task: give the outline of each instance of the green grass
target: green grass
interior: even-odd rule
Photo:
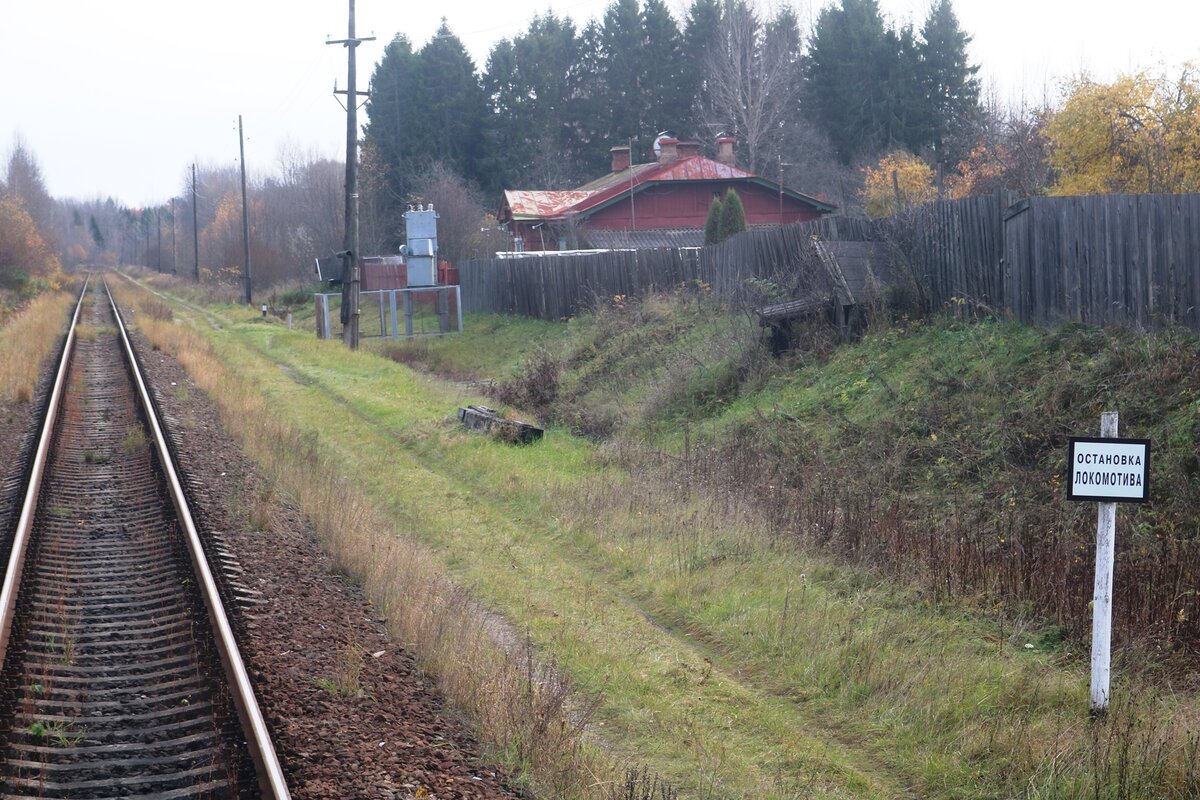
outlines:
[[[465,314],[464,329],[468,335],[455,334],[409,340],[369,340],[368,347],[398,361],[424,370],[464,379],[506,379],[518,373],[530,352],[544,346],[556,346],[562,336],[562,330],[572,326],[523,318],[484,314]]]
[[[1147,735],[1141,751],[1114,725],[1087,723],[1085,665],[1051,630],[1014,627],[1004,616],[963,609],[894,585],[867,567],[849,567],[803,551],[740,514],[737,498],[688,493],[671,484],[689,479],[678,467],[652,479],[598,446],[553,427],[542,443],[518,449],[462,430],[452,416],[457,405],[486,399],[367,352],[350,354],[338,343],[256,322],[243,308],[210,309],[207,322],[187,311],[176,312],[208,338],[221,358],[282,417],[315,434],[317,446],[383,506],[400,529],[435,553],[449,575],[520,630],[583,691],[599,697],[594,734],[621,757],[643,761],[695,797],[992,797],[1031,793],[1035,796],[1109,796],[1118,769],[1156,764],[1149,750],[1161,739],[1178,755],[1172,720],[1194,714],[1187,696],[1156,697],[1120,682],[1116,691],[1139,695],[1118,717]],[[798,369],[796,380],[777,379],[752,398],[727,389],[706,406],[701,436],[718,437],[756,420],[765,407],[813,417],[807,433],[823,446],[835,447],[848,429],[886,416],[883,397],[919,398],[922,376],[939,373],[953,334],[915,332]],[[665,399],[686,397],[669,370],[654,369],[645,348],[657,348],[657,359],[695,359],[703,371],[723,347],[696,330],[658,318],[647,332],[611,330],[597,354],[607,366],[583,359],[565,380],[565,393],[588,402],[621,403],[623,420],[657,425],[666,447],[675,447],[679,435],[662,423],[681,412]],[[503,375],[517,363],[518,343],[541,329],[547,349],[586,342],[583,332],[530,325],[526,335],[504,333],[501,319],[492,332],[431,343],[421,361],[455,373]],[[1154,784],[1156,794],[1184,797],[1186,779],[1176,770]],[[1017,332],[1000,329],[1018,355],[1032,350]],[[617,373],[631,376],[615,391],[600,379]],[[663,400],[650,415],[635,416],[651,397]],[[1131,742],[1124,762],[1113,743]],[[842,421],[829,432],[817,422],[828,418]],[[958,381],[979,378],[953,368]]]
[[[1191,534],[1200,519],[1197,410],[1200,406],[1200,339],[1176,328],[1141,334],[1073,325],[1041,330],[1005,322],[903,321],[841,348],[812,330],[803,331],[806,346],[778,360],[765,354],[758,329],[741,314],[726,314],[687,295],[675,295],[600,313],[561,327],[523,374],[500,385],[498,395],[544,418],[607,440],[625,463],[657,463],[664,451],[704,478],[693,487],[710,493],[731,485],[764,524],[854,562],[864,559],[939,597],[1004,604],[1012,615],[1042,617],[1079,639],[1089,631],[1091,508],[1064,499],[1065,452],[1069,436],[1095,434],[1102,411],[1120,410],[1122,434],[1155,441],[1153,501],[1120,514],[1118,579],[1127,585],[1150,586],[1117,613],[1117,634],[1153,660],[1186,659],[1200,644],[1200,596],[1184,587],[1200,584],[1200,544]],[[431,363],[454,362],[454,353],[433,342]],[[870,537],[892,541],[891,553],[880,553]],[[933,552],[921,541],[933,535]]]
[[[674,671],[687,667],[699,673],[704,663],[688,640],[665,633],[655,621],[579,556],[594,544],[556,523],[546,495],[530,488],[568,486],[593,469],[589,447],[562,435],[536,447],[512,449],[487,438],[464,435],[447,419],[457,400],[427,381],[366,357],[347,364],[340,349],[296,343],[279,348],[277,335],[250,340],[306,379],[307,385],[287,384],[242,349],[221,349],[239,370],[265,372],[263,389],[302,425],[322,426],[322,441],[402,520],[400,524],[442,555],[450,571],[490,605],[502,609],[573,676],[581,688],[607,697],[598,717],[628,758],[648,757],[654,766],[684,786],[700,778],[737,793],[783,796],[795,790],[802,775],[824,796],[890,796],[891,791],[871,789],[876,780],[856,767],[857,758],[808,733],[809,724],[782,701],[719,671],[703,684],[685,685],[673,680]],[[686,740],[670,732],[695,730]]]

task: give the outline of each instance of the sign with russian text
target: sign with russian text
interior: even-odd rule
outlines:
[[[1068,499],[1080,501],[1119,502],[1147,502],[1149,495],[1149,440],[1134,439],[1071,437],[1069,449],[1070,474],[1068,482]]]

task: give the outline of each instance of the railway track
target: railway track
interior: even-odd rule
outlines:
[[[0,795],[13,798],[87,798],[110,797],[185,798],[288,797],[287,788],[233,638],[185,498],[122,323],[106,287],[94,280],[81,294],[47,408],[0,593],[0,739]]]

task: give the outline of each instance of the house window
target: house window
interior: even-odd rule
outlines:
[[[524,252],[523,237],[519,236],[514,236],[512,246],[514,252]]]

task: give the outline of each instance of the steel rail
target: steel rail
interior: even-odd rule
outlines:
[[[213,630],[219,657],[232,689],[231,693],[255,766],[262,795],[270,800],[289,800],[290,795],[263,716],[259,707],[208,562],[165,437],[118,307],[105,281],[104,288],[112,306],[126,359],[138,393],[174,506],[185,534],[188,552],[199,581],[199,586]]]
[[[4,662],[10,640],[19,587],[45,469],[53,432],[66,381],[66,376],[75,344],[77,323],[91,277],[89,273],[80,292],[67,334],[34,457],[20,516],[15,530],[8,564],[0,594],[0,665]]]

